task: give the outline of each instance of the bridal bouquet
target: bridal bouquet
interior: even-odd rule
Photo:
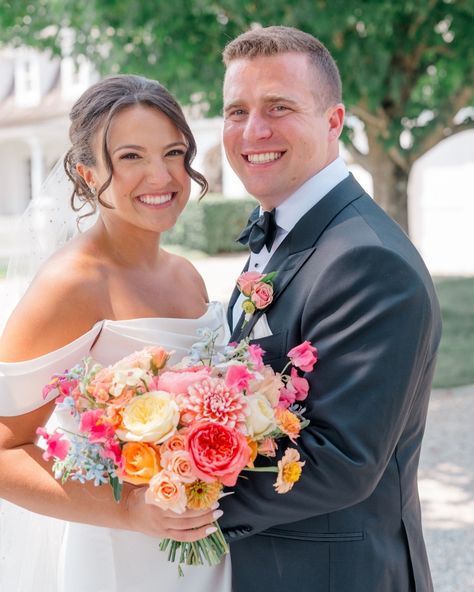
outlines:
[[[317,350],[307,341],[288,352],[289,362],[281,374],[263,363],[263,349],[245,341],[231,344],[217,353],[214,348],[215,336],[210,330],[202,330],[188,357],[175,366],[168,364],[171,353],[158,346],[147,347],[106,367],[98,365],[90,358],[61,375],[55,375],[44,389],[44,397],[53,390],[57,390],[56,407],[72,416],[74,427],[69,433],[63,427],[50,434],[43,426],[36,431],[46,442],[44,457],[54,459],[53,470],[56,478],[63,480],[93,481],[97,485],[108,483],[112,486],[115,499],[119,502],[124,482],[147,486],[146,502],[181,514],[187,509],[210,509],[222,495],[224,486],[233,487],[243,471],[270,471],[276,473],[275,489],[277,493],[287,493],[299,479],[304,465],[295,447],[287,447],[278,462],[268,461],[254,465],[257,456],[273,459],[277,454],[277,440],[285,436],[294,444],[306,423],[300,403],[308,396],[308,382],[298,373],[311,371],[317,360]],[[164,539],[159,548],[169,551],[169,560],[185,564],[217,564],[229,549],[217,523],[215,532],[193,544]]]

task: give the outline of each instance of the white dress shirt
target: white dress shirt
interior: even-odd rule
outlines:
[[[275,209],[275,220],[277,229],[274,241],[269,251],[265,245],[259,253],[251,252],[248,271],[262,272],[276,250],[288,234],[302,217],[331,190],[349,175],[349,171],[342,157],[338,157],[319,172],[309,179],[281,204]],[[241,293],[233,308],[233,326],[235,327],[242,313],[242,304],[244,297]],[[264,212],[261,207],[260,213]]]

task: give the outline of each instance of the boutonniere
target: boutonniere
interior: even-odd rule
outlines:
[[[242,304],[242,308],[245,314],[244,322],[242,328],[248,322],[256,310],[264,310],[272,303],[274,291],[273,281],[278,272],[272,272],[265,274],[251,271],[242,273],[237,280],[237,286],[241,293],[246,297]]]

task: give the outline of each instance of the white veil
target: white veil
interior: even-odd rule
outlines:
[[[5,280],[2,284],[0,292],[0,334],[11,313],[33,278],[44,261],[74,236],[80,232],[76,220],[76,214],[71,207],[70,199],[73,189],[73,184],[67,176],[63,164],[63,158],[60,158],[55,165],[43,183],[38,195],[33,198],[29,205],[16,224],[13,243]],[[95,215],[86,220],[95,220]]]
[[[52,254],[80,231],[76,222],[76,214],[69,203],[73,187],[65,172],[62,157],[55,165],[43,184],[38,195],[33,199],[16,225],[13,249],[9,262],[6,278],[0,285],[0,334],[11,313],[41,265]],[[30,592],[34,590],[57,591],[57,568],[65,523],[60,520],[36,514],[0,499],[0,591]],[[94,221],[95,215],[87,219]]]

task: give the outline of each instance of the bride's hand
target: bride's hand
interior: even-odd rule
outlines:
[[[180,515],[169,510],[164,510],[157,506],[145,503],[145,495],[146,487],[132,487],[125,499],[125,507],[131,530],[138,531],[148,535],[160,538],[169,538],[183,542],[194,542],[209,535],[217,529],[213,524],[223,513],[217,506],[210,510],[187,510]]]

